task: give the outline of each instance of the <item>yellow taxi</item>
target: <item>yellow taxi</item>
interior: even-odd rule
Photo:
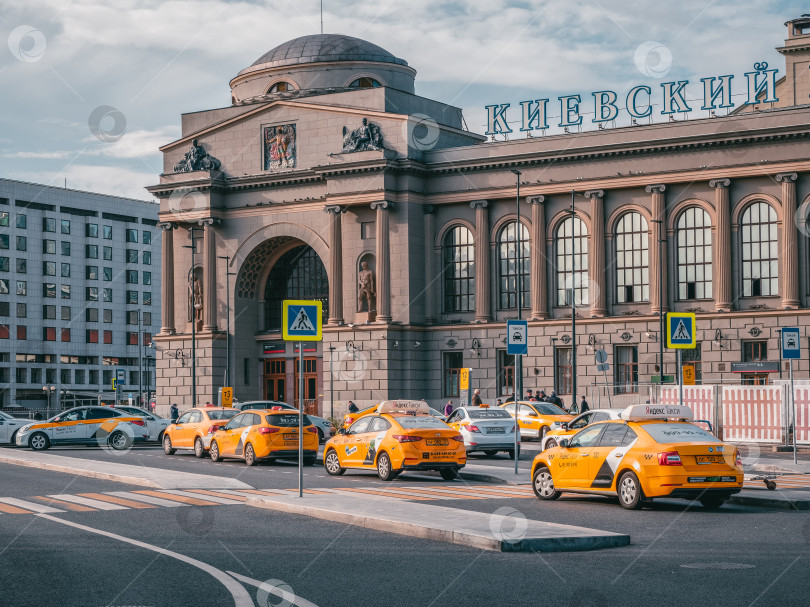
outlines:
[[[227,458],[243,459],[248,466],[255,466],[260,459],[271,461],[277,458],[297,458],[299,450],[299,412],[295,410],[276,408],[264,410],[250,410],[233,417],[221,426],[217,425],[213,426],[214,433],[210,445],[210,456],[212,461],[217,462]],[[318,430],[307,415],[303,415],[303,465],[313,465],[316,461],[319,445]]]
[[[107,445],[116,450],[124,450],[130,447],[133,442],[144,441],[148,438],[148,431],[143,419],[109,407],[85,406],[66,410],[46,420],[29,424],[19,429],[16,435],[16,445],[20,447],[27,446],[34,450],[44,450],[53,445],[94,444]]]
[[[345,413],[343,420],[343,427],[348,428],[353,423],[363,416],[376,413],[381,404],[378,404],[353,413]],[[440,411],[428,406],[427,410],[429,414],[443,421],[447,418]],[[425,401],[418,401],[425,404]]]
[[[226,421],[240,413],[239,409],[218,407],[201,407],[191,409],[182,413],[176,421],[168,426],[164,432],[163,439],[164,454],[173,455],[177,449],[193,449],[195,455],[199,458],[204,457],[209,448],[213,432],[212,427],[216,425],[223,425]]]
[[[559,445],[542,452],[534,458],[531,471],[534,492],[540,500],[556,500],[562,492],[604,495],[618,497],[620,505],[627,509],[639,509],[653,499],[662,497],[696,499],[706,508],[718,508],[732,495],[742,491],[743,469],[739,452],[735,446],[723,443],[711,434],[692,423],[693,415],[689,406],[646,405],[631,406],[623,411],[620,419],[590,424],[569,439],[561,439]]]
[[[326,443],[324,453],[324,467],[329,475],[342,475],[348,469],[376,470],[380,479],[386,481],[393,480],[404,470],[438,470],[444,480],[453,480],[465,465],[467,456],[463,436],[443,422],[430,414],[428,405],[423,401],[395,401],[385,401],[377,406],[375,413],[363,415],[347,428],[341,428],[336,436]]]
[[[571,421],[574,416],[568,414],[558,406],[548,402],[532,401],[519,401],[518,421],[521,437],[530,437],[542,440],[551,429],[560,428],[562,423]],[[515,416],[515,402],[511,402],[500,405],[514,418]]]

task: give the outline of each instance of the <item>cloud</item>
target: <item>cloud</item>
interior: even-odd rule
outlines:
[[[111,195],[133,198],[139,200],[154,200],[144,187],[158,183],[157,174],[148,170],[140,171],[114,166],[88,165],[81,165],[73,164],[61,171],[12,171],[6,174],[8,178],[59,187],[63,187],[66,179],[68,189],[82,190]]]

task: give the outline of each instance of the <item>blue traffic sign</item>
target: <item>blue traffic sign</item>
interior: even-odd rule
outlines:
[[[667,313],[666,318],[666,344],[668,348],[681,349],[691,349],[696,347],[696,322],[694,313]]]
[[[781,328],[781,342],[782,358],[787,360],[800,359],[801,355],[801,350],[800,333],[798,328]]]
[[[284,300],[283,305],[283,339],[290,341],[322,341],[322,302],[314,300]]]
[[[507,355],[528,355],[528,322],[524,320],[509,320],[507,323]]]

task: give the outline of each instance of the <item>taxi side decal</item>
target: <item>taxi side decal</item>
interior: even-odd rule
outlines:
[[[615,475],[626,453],[634,446],[637,439],[624,446],[617,447],[608,452],[599,469],[591,485],[591,488],[608,488],[612,486]]]
[[[244,448],[244,443],[251,428],[250,426],[247,426],[240,435],[238,443],[235,449],[235,455],[242,455]]]
[[[354,454],[357,450],[357,446],[353,446],[349,447],[348,444],[344,449],[347,456]]]
[[[379,445],[380,445],[385,437],[387,431],[382,431],[377,434],[369,443],[368,451],[364,459],[363,463],[370,465],[374,463]]]

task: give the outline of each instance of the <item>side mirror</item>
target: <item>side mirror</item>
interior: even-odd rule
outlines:
[[[567,431],[569,428],[569,426],[567,422],[563,422],[562,424],[561,422],[561,428],[563,431]]]
[[[347,432],[345,428],[340,428],[337,433],[340,435],[344,435],[348,433]]]
[[[531,412],[527,415],[529,415],[529,417],[538,417],[538,414],[535,412]]]
[[[569,440],[567,439],[563,439],[559,442],[559,446],[562,448],[568,448],[569,444]]]

